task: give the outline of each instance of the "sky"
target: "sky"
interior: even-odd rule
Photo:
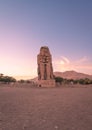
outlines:
[[[0,73],[2,73],[6,75],[17,76],[24,76],[35,77],[37,74],[37,54],[39,54],[40,47],[43,46],[48,46],[52,55],[53,65],[53,70],[56,71],[62,71],[60,72],[74,70],[76,71],[92,75],[92,0],[0,0]]]

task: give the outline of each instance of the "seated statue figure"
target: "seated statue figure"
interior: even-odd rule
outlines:
[[[41,47],[40,52],[37,57],[38,71],[38,80],[46,80],[53,79],[53,73],[52,62],[52,58],[48,47]]]

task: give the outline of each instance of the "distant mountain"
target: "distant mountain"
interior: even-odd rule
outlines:
[[[54,75],[57,76],[68,79],[83,79],[87,78],[92,79],[92,75],[88,75],[88,74],[81,73],[74,71],[66,71],[64,72],[54,72]]]
[[[54,75],[57,76],[68,79],[86,79],[84,78],[92,79],[92,75],[88,75],[88,74],[81,73],[74,71],[66,71],[64,72],[54,72]],[[34,79],[31,80],[36,82],[38,79],[36,76]]]

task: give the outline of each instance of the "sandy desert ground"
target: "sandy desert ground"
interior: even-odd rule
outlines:
[[[32,88],[26,87],[28,88],[24,87],[23,88],[19,87],[5,87],[0,86],[0,130],[92,130],[92,84],[89,88],[89,86],[81,87],[69,87],[63,88],[65,87],[49,88],[36,88],[30,87]]]

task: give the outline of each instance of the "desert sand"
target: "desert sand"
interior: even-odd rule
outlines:
[[[0,130],[92,130],[92,86],[88,87],[68,87],[47,88],[43,88],[23,87],[9,87],[3,86],[5,87],[0,86]]]

